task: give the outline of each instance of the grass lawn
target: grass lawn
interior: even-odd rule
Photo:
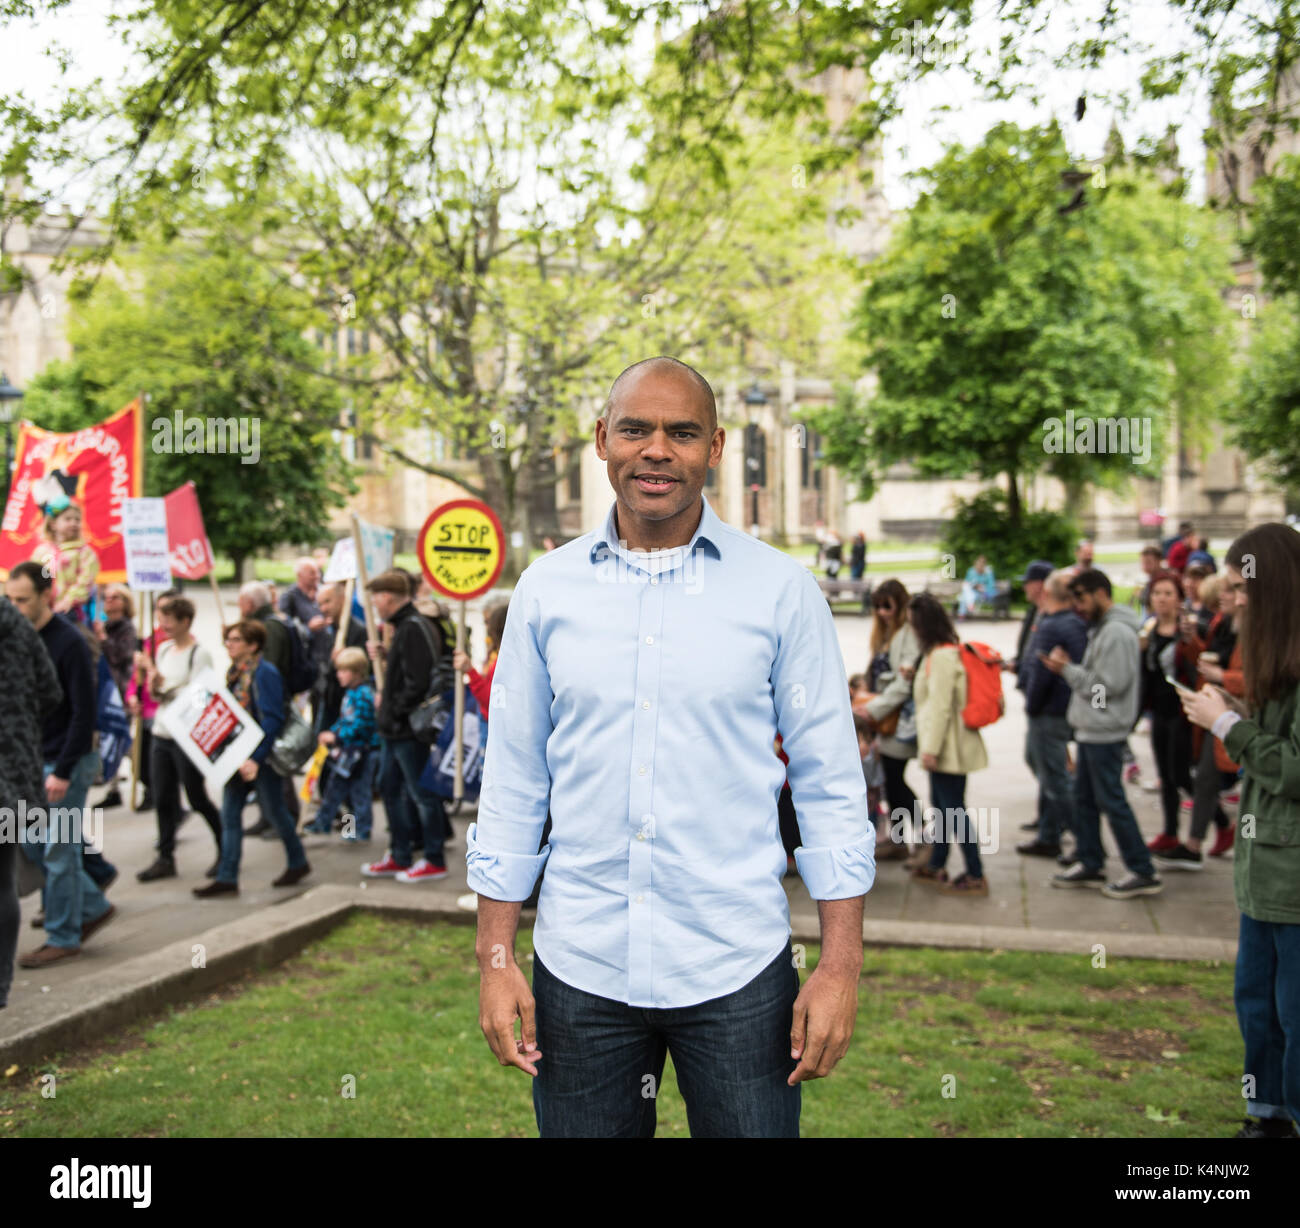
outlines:
[[[477,973],[471,926],[426,926],[361,914],[294,959],[107,1040],[94,1050],[64,1055],[43,1067],[6,1070],[0,1081],[0,1136],[527,1136],[535,1133],[528,1076],[496,1064],[477,1026]],[[830,1079],[805,1085],[802,1124],[805,1136],[1228,1136],[1239,1126],[1241,1049],[1232,1008],[1232,969],[1227,965],[1118,960],[1098,970],[1088,958],[1015,953],[872,949],[866,955],[857,1028],[850,1052]],[[666,1074],[658,1100],[660,1136],[686,1136],[685,1111],[673,1079]],[[520,954],[531,951],[531,931],[520,933]],[[341,1095],[349,1075],[355,1079],[355,1099]],[[54,1074],[54,1098],[40,1092]]]

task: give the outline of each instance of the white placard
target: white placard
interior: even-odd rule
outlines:
[[[146,498],[126,498],[122,500],[122,537],[124,543],[127,587],[142,592],[161,592],[172,586],[165,499],[150,497]]]
[[[336,541],[322,578],[325,583],[343,582],[356,577],[355,554],[353,538],[349,537]]]
[[[214,669],[209,668],[202,671],[191,684],[183,689],[166,709],[163,719],[164,726],[191,761],[210,783],[222,788],[259,746],[264,736],[262,729],[249,713],[237,703]]]
[[[358,521],[364,554],[367,576],[371,578],[393,567],[395,534],[393,530]],[[350,536],[336,541],[322,578],[327,583],[341,582],[357,578],[354,540]]]

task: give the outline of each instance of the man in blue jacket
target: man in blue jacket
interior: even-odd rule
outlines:
[[[1074,664],[1082,661],[1087,641],[1087,625],[1073,610],[1066,572],[1054,571],[1043,581],[1036,627],[1028,651],[1020,656],[1019,684],[1025,695],[1025,708],[1028,719],[1025,758],[1039,785],[1038,828],[1034,839],[1017,845],[1017,852],[1027,856],[1058,857],[1062,833],[1073,830],[1073,793],[1066,760],[1072,730],[1065,715],[1071,694],[1070,686],[1039,659],[1060,645]]]

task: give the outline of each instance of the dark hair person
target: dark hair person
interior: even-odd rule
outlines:
[[[1227,586],[1236,599],[1246,704],[1238,705],[1222,690],[1208,685],[1182,701],[1189,719],[1222,740],[1229,756],[1243,768],[1238,840],[1234,852],[1234,891],[1241,916],[1234,996],[1244,1044],[1248,1118],[1237,1137],[1297,1137],[1300,1114],[1300,627],[1300,534],[1285,524],[1268,523],[1253,528],[1234,541],[1225,558]]]
[[[987,754],[979,731],[968,728],[961,715],[968,699],[968,681],[957,634],[947,611],[931,593],[919,593],[909,602],[909,617],[923,655],[914,683],[919,756],[923,767],[930,774],[931,804],[939,812],[929,861],[913,867],[913,877],[920,882],[933,882],[943,894],[987,897],[988,889],[978,850],[979,838],[964,800],[968,773],[987,766]],[[960,844],[967,870],[950,882],[945,867],[953,840]]]
[[[1184,591],[1182,581],[1171,571],[1158,571],[1150,577],[1148,600],[1153,614],[1144,622],[1139,638],[1141,657],[1141,697],[1138,710],[1151,713],[1151,746],[1160,784],[1164,831],[1147,846],[1153,854],[1175,853],[1179,844],[1179,820],[1183,792],[1192,794],[1191,767],[1191,727],[1184,716],[1178,694],[1166,677],[1174,677],[1185,686],[1194,687],[1195,674],[1178,650],[1184,637],[1180,617]],[[1189,862],[1176,855],[1173,865],[1199,868],[1200,862]]]
[[[871,595],[874,615],[871,633],[871,658],[866,672],[868,689],[875,694],[866,706],[866,714],[879,730],[881,766],[884,773],[884,793],[890,812],[890,829],[895,831],[901,813],[917,816],[917,797],[905,779],[906,763],[916,755],[914,708],[912,701],[912,676],[921,651],[908,619],[909,593],[900,581],[891,577],[874,588]],[[899,855],[893,845],[881,842],[877,848],[877,860]]]

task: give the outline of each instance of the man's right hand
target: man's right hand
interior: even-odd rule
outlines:
[[[536,1063],[543,1056],[536,1046],[535,1003],[528,981],[514,959],[503,949],[500,958],[506,962],[503,967],[494,967],[491,961],[480,970],[480,1026],[494,1055],[503,1066],[515,1066],[535,1077],[538,1073]],[[522,1037],[515,1037],[515,1019],[522,1020]]]

